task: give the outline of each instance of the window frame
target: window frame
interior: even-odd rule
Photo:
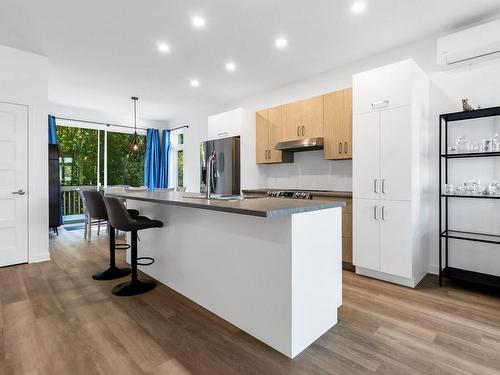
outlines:
[[[169,161],[169,187],[175,187],[173,188],[182,187],[178,183],[178,152],[182,150],[184,155],[185,143],[185,136],[184,129],[178,129],[170,131],[170,138]],[[181,134],[183,138],[183,143],[180,145],[178,141]],[[183,165],[183,173],[184,171],[184,163]],[[182,185],[184,185],[184,180]]]

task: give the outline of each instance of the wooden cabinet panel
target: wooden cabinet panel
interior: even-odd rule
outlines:
[[[300,126],[299,133],[301,138],[323,137],[324,107],[323,96],[319,96],[311,98],[300,101],[300,114],[301,118],[299,126]]]
[[[269,137],[268,146],[269,151],[268,154],[268,162],[273,163],[282,162],[282,152],[275,149],[275,145],[281,140],[282,136],[281,137],[283,125],[282,120],[282,107],[278,106],[270,109],[268,111]]]
[[[268,161],[269,130],[269,110],[264,110],[256,113],[256,163],[267,163]]]
[[[282,105],[282,118],[283,124],[282,139],[283,141],[300,139],[301,113],[301,101]]]
[[[352,89],[349,88],[324,95],[324,158],[333,160],[352,159]]]

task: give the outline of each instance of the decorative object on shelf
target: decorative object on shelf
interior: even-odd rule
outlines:
[[[475,109],[468,103],[468,99],[467,98],[463,98],[465,99],[462,99],[462,107],[464,112],[472,111]]]
[[[143,155],[145,152],[145,143],[144,141],[145,137],[142,137],[137,134],[137,105],[138,97],[131,97],[133,102],[134,114],[134,133],[130,136],[126,142],[123,147],[124,151],[131,157],[135,157]]]
[[[498,133],[495,133],[494,138],[487,138],[480,140],[470,140],[464,135],[457,138],[455,144],[448,147],[448,154],[454,154],[477,153],[483,153],[500,152],[500,143],[498,139]]]
[[[476,196],[493,196],[500,195],[500,185],[497,181],[493,181],[487,186],[482,185],[480,179],[475,179],[471,180],[465,180],[462,185],[445,184],[444,191],[444,195],[453,195]]]

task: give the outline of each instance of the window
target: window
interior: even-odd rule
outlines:
[[[86,127],[77,122],[58,123],[56,129],[60,155],[60,178],[62,197],[63,220],[80,220],[83,216],[83,206],[78,194],[78,189],[95,189],[103,185],[119,185],[142,186],[144,179],[144,155],[132,157],[122,148],[131,134]],[[140,136],[146,138],[145,134]]]
[[[170,141],[171,145],[169,153],[169,159],[170,163],[169,168],[169,185],[173,187],[183,187],[184,185],[183,173],[184,161],[184,136],[183,129],[179,129],[171,132],[170,135]]]

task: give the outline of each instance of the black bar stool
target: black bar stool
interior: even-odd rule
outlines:
[[[107,221],[108,223],[110,262],[110,267],[103,271],[98,271],[92,275],[93,279],[98,280],[111,280],[121,278],[130,274],[132,270],[128,267],[122,268],[116,266],[115,250],[123,250],[127,249],[131,246],[127,244],[116,244],[116,230],[110,225],[107,212],[102,193],[91,190],[82,191],[86,202],[88,212],[91,217],[100,220]],[[131,215],[136,217],[139,215],[139,211],[135,210],[129,210]]]
[[[140,216],[136,217],[132,217],[119,199],[112,197],[104,197],[104,201],[106,206],[110,223],[115,228],[122,231],[131,232],[131,262],[132,270],[131,281],[120,284],[113,288],[112,293],[119,296],[131,296],[141,294],[151,290],[157,285],[153,280],[138,280],[137,267],[139,259],[147,259],[152,262],[142,265],[148,265],[155,261],[151,258],[145,257],[137,258],[137,232],[140,230],[163,227],[163,222],[156,220],[152,220],[146,217]]]

